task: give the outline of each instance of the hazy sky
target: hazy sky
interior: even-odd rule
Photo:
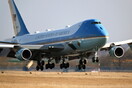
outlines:
[[[17,6],[28,29],[31,33],[34,33],[36,31],[44,31],[47,29],[58,29],[65,28],[66,25],[72,25],[81,21],[88,19],[99,19],[108,31],[110,36],[109,41],[110,42],[114,41],[118,41],[130,39],[132,38],[132,0],[15,0]],[[0,0],[0,40],[5,40],[3,39],[11,38],[14,34],[10,12],[8,4],[8,0]]]

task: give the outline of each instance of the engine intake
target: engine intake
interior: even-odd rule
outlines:
[[[110,56],[114,56],[115,57],[120,58],[124,56],[124,49],[120,46],[115,46],[111,47],[111,48],[109,52]]]
[[[32,53],[29,49],[25,48],[18,50],[15,55],[15,57],[19,59],[20,60],[29,60],[31,58],[32,54]]]

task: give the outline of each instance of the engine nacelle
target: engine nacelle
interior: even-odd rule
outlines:
[[[113,56],[117,58],[120,58],[124,56],[124,49],[120,46],[115,46],[111,47],[111,49],[109,51],[110,56]]]
[[[32,53],[29,49],[25,48],[18,50],[15,55],[15,57],[19,59],[20,60],[29,60],[31,58],[32,54]]]

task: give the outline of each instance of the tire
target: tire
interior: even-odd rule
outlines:
[[[98,64],[99,60],[98,57],[97,57],[96,61]]]
[[[67,63],[67,67],[68,69],[70,65],[68,64],[70,63]]]
[[[42,66],[46,63],[42,60],[41,63]]]
[[[64,68],[63,67],[62,63],[61,65],[60,63],[60,69]]]
[[[42,66],[40,68],[42,72],[44,69],[44,67]]]
[[[47,70],[49,68],[49,64],[46,64],[45,67]]]
[[[67,69],[67,63],[66,63],[62,65],[65,67],[63,68]]]
[[[84,64],[87,64],[87,62],[84,58]]]
[[[92,59],[93,64],[95,61],[94,56]]]
[[[53,64],[49,64],[49,68],[52,69],[53,68]]]
[[[38,72],[39,70],[39,66],[37,64],[36,69]]]
[[[83,63],[82,59],[81,61],[80,59],[79,64],[82,65]]]
[[[83,65],[82,68],[85,69],[86,69],[86,65]]]
[[[78,65],[78,69],[81,70],[81,65]]]
[[[52,68],[56,67],[55,66],[54,62],[53,64],[52,62]]]

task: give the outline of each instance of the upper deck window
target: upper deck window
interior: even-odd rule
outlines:
[[[90,24],[101,24],[101,22],[93,22]]]

